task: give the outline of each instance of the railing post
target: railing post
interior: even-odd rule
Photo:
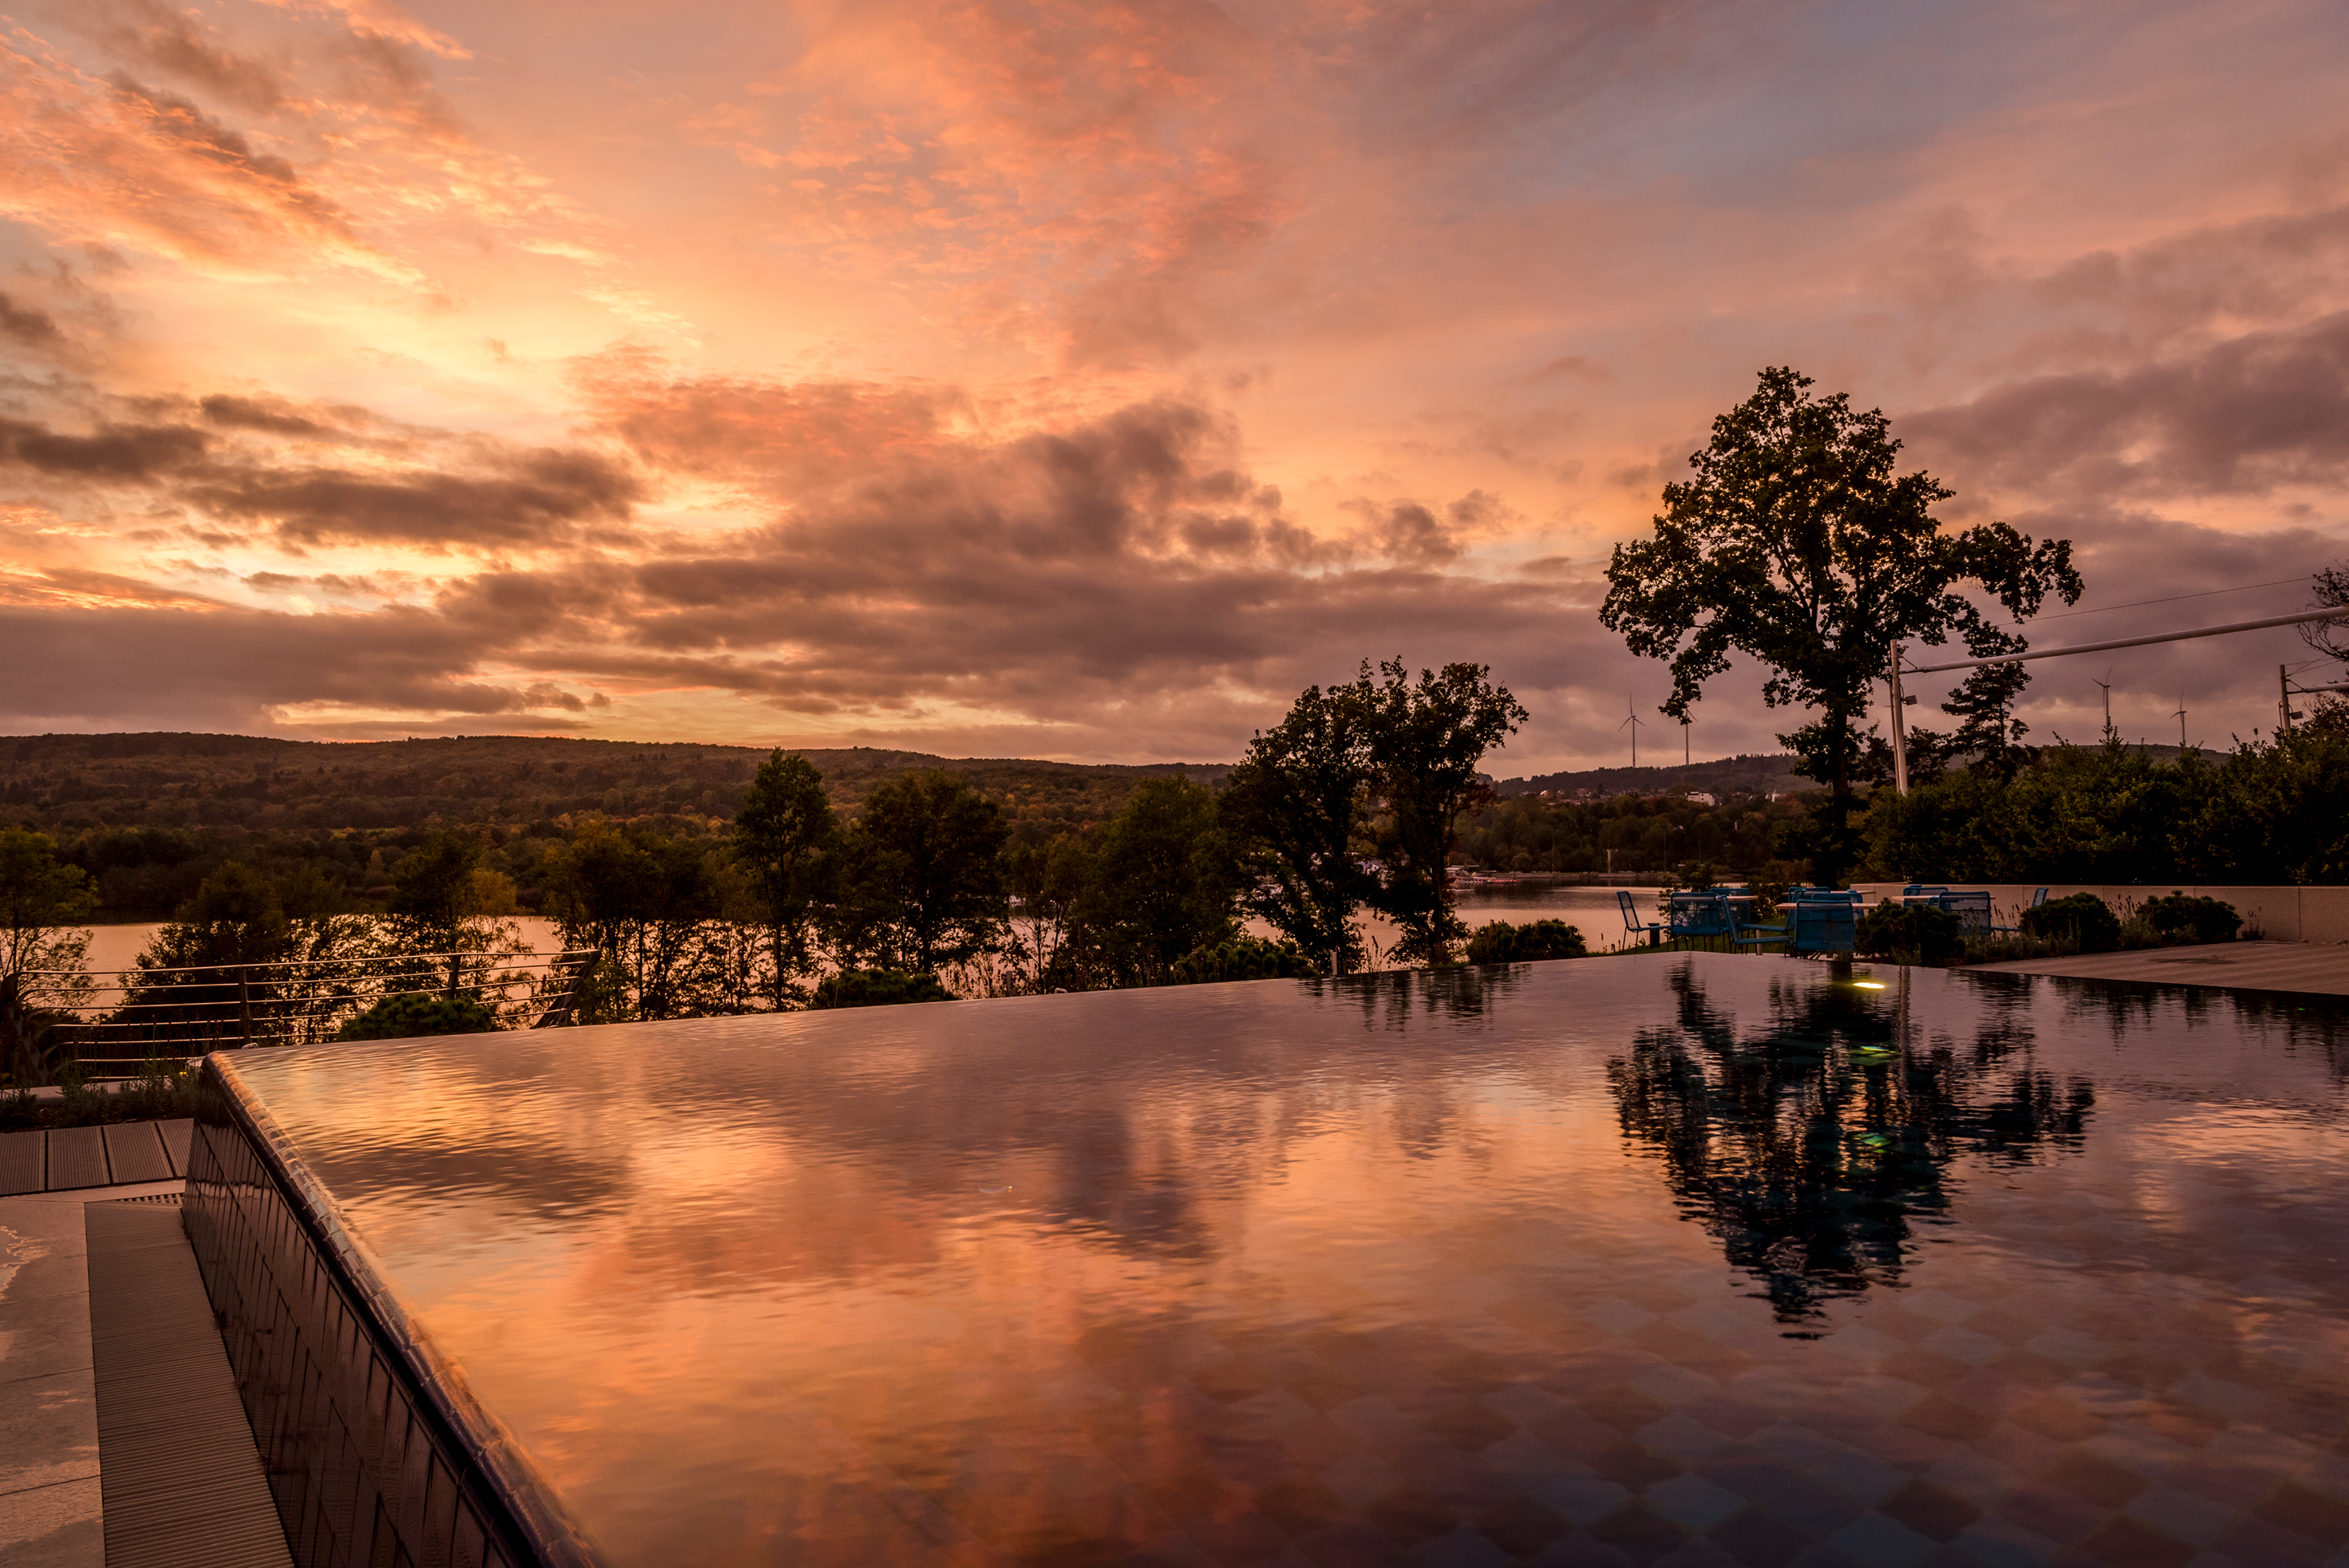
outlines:
[[[444,998],[452,1001],[458,996],[460,960],[460,955],[451,954],[449,959]]]
[[[250,1044],[254,1034],[254,1024],[249,976],[240,970],[237,982],[240,1030],[240,1046]]]

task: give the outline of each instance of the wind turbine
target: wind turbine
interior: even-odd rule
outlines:
[[[2186,722],[2187,712],[2184,691],[2181,691],[2180,706],[2175,714],[2180,721],[2180,746],[2181,753],[2188,748]]]
[[[1637,750],[1638,728],[1643,722],[1637,714],[1631,700],[1627,693],[1627,718],[1623,724],[1619,724],[1619,732],[1628,725],[1631,730],[1631,742],[1632,745],[1631,766],[1637,769]]]
[[[2102,689],[2105,712],[2105,722],[2104,728],[2108,739],[2113,730],[2110,704],[2110,694],[2113,685],[2107,680],[2095,679],[2095,682]],[[2107,675],[2113,671],[2108,668]]]

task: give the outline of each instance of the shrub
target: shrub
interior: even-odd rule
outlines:
[[[942,985],[935,972],[890,970],[847,971],[826,978],[816,988],[810,1006],[820,1010],[953,1001],[957,999]]]
[[[1861,954],[1935,967],[1946,967],[1961,950],[1962,922],[1958,915],[1932,905],[1904,905],[1887,902],[1868,910],[1857,923],[1854,939],[1856,950]]]
[[[339,1042],[450,1035],[496,1031],[498,1025],[493,1012],[473,998],[410,993],[385,998],[345,1023],[333,1038]]]
[[[2234,941],[2244,921],[2231,905],[2208,897],[2189,897],[2175,892],[2168,897],[2150,900],[2137,913],[2165,940],[2181,940],[2189,930],[2197,942]]]
[[[1248,935],[1209,947],[1200,947],[1174,962],[1168,970],[1168,984],[1185,984],[1312,976],[1315,972],[1310,960],[1291,942],[1275,942]]]
[[[1551,918],[1519,928],[1504,921],[1493,921],[1473,934],[1466,948],[1467,961],[1472,964],[1506,963],[1588,956],[1584,938],[1578,928]]]
[[[2023,911],[2022,924],[2024,934],[2048,939],[2067,939],[2076,943],[2079,952],[2112,951],[2119,942],[2120,922],[2114,911],[2094,894],[2078,893]]]

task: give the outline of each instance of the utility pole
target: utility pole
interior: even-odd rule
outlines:
[[[1690,765],[1690,730],[1691,721],[1684,716],[1680,722],[1683,730],[1684,768]]]
[[[1905,719],[1905,698],[1900,679],[1900,646],[1897,641],[1892,648],[1887,673],[1890,699],[1896,794],[1902,796],[1909,793]]]

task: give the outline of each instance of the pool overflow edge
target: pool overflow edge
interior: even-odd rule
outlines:
[[[397,1562],[467,1568],[604,1568],[534,1467],[410,1319],[269,1112],[224,1057],[206,1058],[182,1216],[295,1560],[300,1568]]]

